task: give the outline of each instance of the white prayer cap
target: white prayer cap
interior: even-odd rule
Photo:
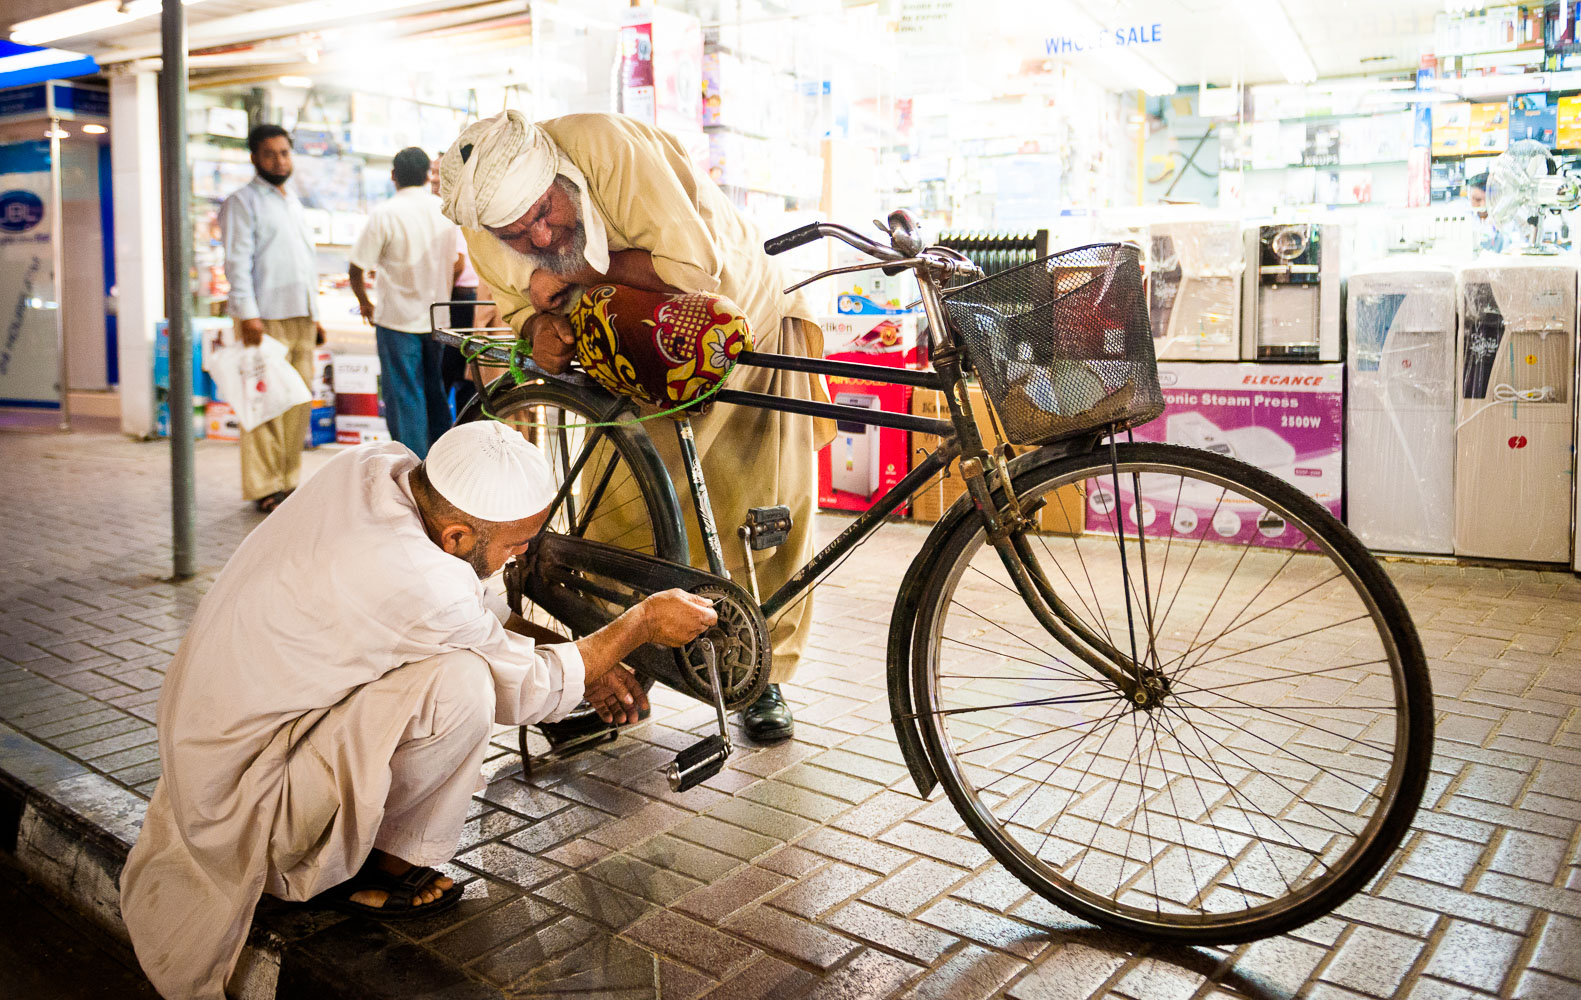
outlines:
[[[530,122],[519,111],[510,110],[491,118],[477,121],[467,127],[441,160],[440,195],[444,214],[454,222],[469,229],[506,226],[516,221],[550,188],[561,162],[560,150],[542,127]]]
[[[465,513],[486,522],[518,521],[546,510],[558,492],[551,468],[543,453],[508,424],[486,419],[457,425],[444,433],[430,448],[424,464],[430,485],[445,499]]]

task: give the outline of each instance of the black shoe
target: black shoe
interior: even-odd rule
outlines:
[[[790,738],[794,732],[794,724],[791,711],[780,691],[779,684],[769,684],[759,699],[742,711],[741,715],[747,736],[755,742],[772,742]]]

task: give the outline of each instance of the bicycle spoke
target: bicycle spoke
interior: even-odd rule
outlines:
[[[943,641],[947,641],[978,650],[991,656],[1000,657],[1027,664],[1055,674],[1062,678],[1079,681],[1103,682],[1107,679],[1083,673],[1073,668],[1066,670],[1057,670],[1047,664],[976,645],[948,635],[940,637]],[[980,677],[977,679],[988,679]]]
[[[1170,690],[1177,695],[1192,693],[1211,693],[1232,688],[1262,683],[1282,682],[1291,677],[1315,676],[1358,667],[1377,665],[1387,663],[1383,658],[1367,661],[1361,661],[1305,671],[1289,671],[1279,676],[1227,683],[1210,687],[1196,687],[1171,685]]]
[[[1196,650],[1210,647],[1233,631],[1246,627],[1268,614],[1279,609],[1275,607],[1263,612],[1232,629],[1227,629],[1202,646],[1192,646],[1178,656],[1170,660],[1168,664],[1173,664],[1182,660]],[[1267,647],[1294,638],[1298,638],[1331,628],[1353,623],[1368,617],[1364,614],[1353,618],[1323,626],[1295,636],[1288,637],[1248,649],[1233,651],[1226,656],[1240,655],[1250,651]],[[1328,583],[1340,578],[1337,574],[1328,578],[1289,599],[1291,601],[1297,600],[1315,591]],[[1174,672],[1172,678],[1184,672],[1183,668]],[[1210,660],[1209,662],[1215,662],[1215,660]]]
[[[958,606],[985,622],[998,628],[1002,631],[1059,664],[1074,672],[1076,668],[1071,664],[1013,632],[1001,623],[993,621],[974,609],[953,601],[952,605]],[[1045,669],[1053,670],[1052,666]]]
[[[1269,773],[1266,769],[1262,769],[1258,768],[1233,748],[1228,746],[1218,739],[1214,738],[1214,743],[1241,762],[1245,766],[1257,772],[1277,785],[1283,790],[1291,795],[1294,800],[1301,801],[1303,805],[1308,805],[1332,820],[1339,828],[1336,832],[1352,837],[1356,836],[1356,831],[1352,831],[1345,828],[1339,820],[1333,819],[1323,807],[1303,797],[1301,793],[1291,788],[1282,781],[1277,775]],[[1187,718],[1184,713],[1174,709],[1166,705],[1166,710],[1173,711],[1197,732],[1200,738],[1202,734],[1200,727],[1198,727]],[[1312,766],[1325,773],[1332,773],[1318,765],[1310,764]],[[1254,736],[1243,727],[1236,725],[1235,728]],[[1301,759],[1299,756],[1292,753],[1290,756]],[[1338,774],[1333,777],[1340,778]],[[1346,780],[1342,778],[1339,780]]]
[[[1370,798],[1376,797],[1374,792],[1359,785],[1344,776],[1310,760],[1286,747],[1276,744],[1259,734],[1231,719],[1225,721],[1234,728],[1301,762],[1350,786]],[[1315,808],[1322,808],[1307,800],[1303,800]],[[1355,831],[1343,830],[1348,834],[1354,836]],[[1190,707],[1202,708],[1185,702]]]
[[[1305,721],[1286,716],[1270,707],[1257,705],[1237,699],[1231,698],[1241,708],[1254,709],[1303,727],[1312,729],[1348,742],[1356,742],[1384,752],[1393,752],[1394,746],[1387,746],[1332,731],[1309,721]],[[1225,711],[1229,706],[1218,706],[1212,707],[1197,705],[1176,698],[1184,703],[1204,711]]]

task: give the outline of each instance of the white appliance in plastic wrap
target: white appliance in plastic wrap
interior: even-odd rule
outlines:
[[[1347,524],[1370,549],[1448,555],[1454,550],[1454,461],[1455,453],[1457,289],[1455,272],[1449,264],[1386,263],[1354,272],[1349,279],[1346,311],[1348,332],[1346,414]]]
[[[1158,360],[1237,360],[1241,357],[1240,326],[1242,273],[1245,265],[1240,225],[1235,221],[1205,220],[1153,223],[1148,230],[1149,313]]]
[[[1483,258],[1460,270],[1461,335],[1458,357],[1454,551],[1456,555],[1570,564],[1573,502],[1573,396],[1577,326],[1577,266],[1559,257],[1513,257]]]
[[[834,489],[856,494],[870,501],[879,491],[881,466],[879,450],[880,428],[876,426],[837,418],[836,435],[831,452],[831,482]],[[870,394],[842,392],[834,396],[834,403],[878,410],[882,409],[880,397]]]
[[[1333,224],[1289,223],[1251,227],[1245,231],[1241,356],[1246,360],[1312,362],[1340,360],[1341,280],[1339,227]]]

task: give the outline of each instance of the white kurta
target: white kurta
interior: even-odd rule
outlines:
[[[254,907],[263,889],[301,899],[353,874],[372,846],[392,782],[390,759],[371,760],[364,746],[311,746],[324,801],[317,816],[294,816],[308,805],[287,784],[304,766],[293,752],[332,730],[342,742],[376,738],[366,723],[335,726],[359,700],[385,698],[405,680],[397,668],[468,649],[486,664],[497,723],[520,724],[561,717],[583,698],[583,665],[574,645],[535,648],[531,640],[509,632],[485,605],[485,588],[469,564],[440,550],[425,534],[406,479],[419,462],[406,447],[392,443],[355,448],[333,459],[242,543],[202,602],[166,676],[157,717],[163,775],[122,878],[122,912],[141,965],[166,997],[218,997],[245,940]],[[421,736],[402,719],[381,737],[389,746]],[[288,827],[317,841],[289,846],[274,843]],[[410,686],[433,687],[432,671],[412,671]],[[425,710],[431,716],[437,696],[430,690]]]

